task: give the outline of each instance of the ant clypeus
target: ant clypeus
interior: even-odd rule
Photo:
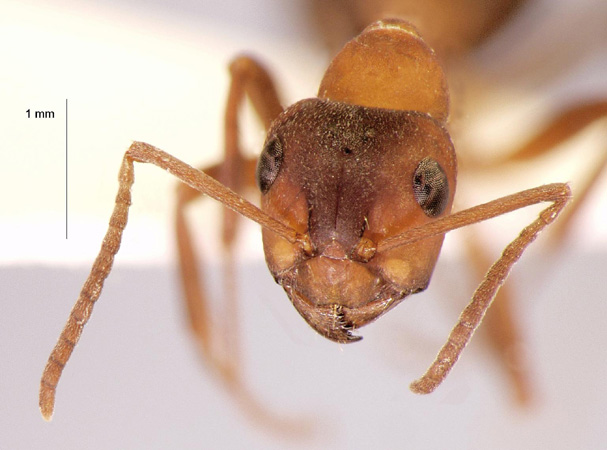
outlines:
[[[125,153],[119,175],[119,189],[108,230],[95,263],[43,372],[40,391],[40,408],[45,420],[52,417],[57,383],[110,272],[126,224],[134,175],[134,162],[152,163],[173,174],[187,185],[179,189],[176,224],[182,277],[191,323],[204,356],[229,384],[240,388],[233,354],[218,355],[213,342],[216,338],[207,313],[204,291],[199,287],[195,259],[183,212],[187,203],[204,193],[261,225],[267,265],[278,284],[282,285],[299,314],[320,334],[342,344],[362,339],[353,332],[397,305],[402,299],[427,287],[446,232],[542,202],[552,203],[506,247],[488,271],[428,372],[410,386],[415,393],[430,393],[444,380],[481,321],[508,272],[534,238],[557,217],[570,198],[569,186],[560,183],[537,187],[451,214],[456,182],[456,155],[445,126],[450,105],[445,76],[434,54],[408,22],[384,19],[369,26],[337,55],[324,75],[317,98],[303,100],[283,110],[267,72],[253,58],[236,58],[231,67],[232,80],[226,115],[226,161],[202,172],[151,145],[136,141]],[[269,131],[258,163],[241,155],[237,142],[237,108],[247,95]],[[239,194],[256,182],[262,193],[260,210]],[[224,242],[232,242],[235,215],[229,215],[224,226]]]

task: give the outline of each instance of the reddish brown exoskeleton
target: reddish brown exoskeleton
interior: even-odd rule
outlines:
[[[47,420],[53,413],[56,385],[108,276],[127,220],[135,162],[152,163],[175,175],[189,187],[180,188],[177,215],[177,232],[184,288],[191,324],[204,356],[238,394],[248,400],[237,373],[234,355],[217,353],[203,290],[199,288],[196,266],[184,213],[185,205],[202,193],[218,200],[234,211],[259,223],[263,228],[264,251],[270,271],[304,319],[323,336],[343,344],[361,339],[354,331],[382,315],[409,295],[427,288],[446,232],[543,201],[551,204],[507,246],[500,258],[492,265],[428,372],[410,387],[416,393],[430,393],[444,380],[478,325],[511,267],[543,228],[554,221],[571,196],[567,184],[545,185],[451,214],[456,182],[456,155],[445,125],[448,116],[449,98],[445,76],[432,50],[425,44],[414,27],[400,20],[383,20],[370,25],[338,54],[323,77],[317,98],[303,100],[282,111],[272,82],[264,69],[251,58],[240,57],[230,66],[233,78],[226,116],[226,161],[202,172],[146,143],[134,142],[125,154],[119,176],[120,185],[110,226],[95,264],[44,371],[40,391],[40,409]],[[243,156],[237,144],[237,108],[247,94],[269,131],[258,163]],[[256,182],[262,193],[261,210],[245,200],[239,193]],[[223,241],[231,243],[234,216],[229,216]]]

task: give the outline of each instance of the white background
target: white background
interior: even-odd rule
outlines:
[[[518,265],[512,280],[519,294],[520,316],[527,340],[537,394],[535,405],[525,410],[513,406],[505,377],[481,338],[475,340],[444,386],[431,397],[415,397],[406,387],[431,360],[474,287],[455,238],[448,239],[446,257],[436,270],[432,287],[361,332],[365,340],[349,347],[325,341],[308,328],[264,269],[256,227],[241,244],[242,335],[246,337],[246,371],[252,391],[275,412],[310,422],[310,436],[289,438],[268,430],[241,413],[236,403],[200,363],[185,328],[175,276],[171,223],[174,180],[157,169],[137,167],[131,218],[116,267],[60,385],[56,413],[52,424],[42,422],[36,404],[40,373],[98,249],[112,207],[120,158],[132,140],[145,140],[196,166],[218,160],[221,150],[223,105],[228,83],[226,64],[243,49],[261,56],[275,74],[287,103],[313,95],[328,59],[318,35],[306,17],[304,6],[296,2],[132,2],[121,3],[4,1],[0,7],[0,122],[1,126],[0,211],[0,449],[61,448],[284,448],[362,448],[377,444],[378,448],[599,448],[607,442],[604,344],[606,340],[603,280],[607,265],[607,200],[604,176],[561,251],[550,255],[534,250]],[[564,2],[532,5],[475,61],[498,92],[453,127],[472,130],[477,148],[497,148],[534,125],[550,107],[607,93],[607,9],[602,2]],[[554,158],[528,169],[515,168],[477,187],[460,173],[464,205],[551,181],[576,180],[605,146],[604,120]],[[538,211],[484,228],[492,247],[501,248]],[[207,203],[197,215],[207,254],[213,255],[216,208]],[[65,239],[65,99],[69,99],[69,238]],[[252,122],[242,136],[250,148],[258,148],[264,135]],[[55,111],[55,119],[27,119],[26,109]]]

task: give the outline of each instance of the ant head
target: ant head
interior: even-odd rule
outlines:
[[[271,216],[309,238],[313,252],[306,252],[269,230],[263,229],[264,248],[268,265],[278,282],[283,285],[297,309],[316,330],[331,339],[346,343],[354,338],[347,330],[362,326],[386,311],[407,295],[424,289],[428,283],[443,241],[442,235],[383,251],[375,251],[378,243],[450,213],[455,189],[456,165],[454,149],[445,128],[428,114],[411,111],[398,111],[367,107],[320,99],[307,99],[290,106],[274,123],[270,130],[258,165],[257,179],[262,192],[262,209]]]

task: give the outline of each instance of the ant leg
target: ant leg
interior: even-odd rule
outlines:
[[[172,174],[193,188],[221,202],[230,208],[278,234],[291,243],[304,246],[309,245],[305,237],[300,236],[296,231],[269,216],[258,208],[211,177],[153,146],[140,142],[134,142],[125,153],[119,173],[119,187],[116,201],[101,248],[90,273],[71,312],[67,322],[45,366],[40,385],[39,402],[41,413],[46,420],[50,420],[53,414],[56,388],[64,368],[78,342],[84,327],[90,318],[94,305],[102,291],[104,282],[111,270],[114,258],[120,247],[123,231],[127,224],[128,212],[131,202],[131,188],[134,182],[134,162],[154,164]]]
[[[175,228],[179,262],[179,271],[189,325],[195,337],[202,355],[212,368],[218,369],[221,378],[226,382],[234,381],[237,356],[237,348],[233,344],[231,349],[225,343],[238,327],[235,323],[234,299],[232,277],[227,274],[232,271],[232,244],[235,237],[235,219],[231,223],[229,239],[222,239],[223,249],[224,293],[230,317],[226,322],[230,321],[231,327],[222,326],[225,336],[219,335],[216,325],[210,316],[208,299],[206,294],[207,290],[205,285],[204,266],[200,264],[195,252],[192,236],[186,215],[188,205],[193,201],[202,198],[203,194],[187,185],[180,183],[177,187],[177,199],[175,215]],[[215,179],[221,179],[222,167],[225,163],[221,163],[205,169],[203,172]],[[256,160],[246,160],[247,173],[255,169]],[[230,355],[231,361],[226,361],[226,355]],[[224,210],[224,220],[227,213],[232,211]]]
[[[498,260],[490,267],[483,280],[473,295],[472,300],[462,312],[446,343],[439,352],[434,362],[422,377],[410,385],[411,390],[416,393],[430,393],[445,379],[473,334],[480,324],[494,297],[515,263],[543,229],[554,221],[571,198],[571,193],[567,184],[551,184],[523,191],[443,217],[423,226],[411,229],[402,234],[385,239],[377,244],[377,251],[380,252],[424,239],[501,215],[524,207],[543,202],[553,203],[542,211],[537,219],[521,231],[520,235],[507,246]]]
[[[256,159],[244,158],[239,143],[239,111],[246,98],[249,98],[266,131],[270,127],[271,123],[282,111],[275,85],[265,68],[248,56],[239,56],[230,65],[231,82],[226,105],[224,134],[225,146],[225,158],[218,168],[218,177],[223,184],[241,195],[247,190],[255,188],[255,177]],[[233,211],[224,208],[222,231],[223,261],[223,286],[225,311],[223,324],[221,324],[222,339],[227,381],[239,377],[239,358],[238,319],[234,278],[234,244],[239,219],[239,215]]]
[[[578,105],[562,112],[525,144],[509,153],[502,159],[489,163],[488,168],[498,167],[502,164],[532,160],[551,151],[560,144],[577,135],[587,127],[599,120],[607,118],[607,100],[597,100]],[[563,215],[557,225],[551,228],[550,239],[552,244],[551,248],[558,246],[566,233],[572,219],[587,199],[589,193],[607,167],[607,151],[604,151],[588,172],[584,179],[579,182],[579,186],[574,188],[575,200],[572,205]]]
[[[54,410],[56,388],[64,368],[71,355],[92,312],[93,307],[101,293],[104,282],[111,270],[114,258],[119,249],[123,231],[126,226],[131,199],[131,188],[134,182],[134,161],[151,163],[173,174],[190,187],[221,202],[229,208],[274,231],[288,241],[305,247],[310,245],[308,241],[291,228],[272,218],[213,178],[195,169],[166,153],[148,144],[135,141],[125,154],[119,174],[119,188],[109,227],[96,260],[44,369],[40,384],[39,405],[44,419],[50,420]],[[267,128],[273,116],[279,114],[281,109],[271,81],[262,67],[250,58],[241,57],[231,66],[234,80],[241,78],[243,82],[233,84],[237,95],[239,88],[248,94]],[[209,329],[206,311],[203,303],[193,315],[193,328],[199,331],[204,342]],[[197,298],[195,293],[198,287],[189,283],[184,285],[188,296],[188,305],[194,305]],[[193,273],[196,265],[187,263],[196,259],[191,255],[185,257],[185,273]],[[187,203],[195,196],[185,188],[180,197],[181,206]],[[183,232],[186,237],[180,246],[180,251],[184,251],[189,241],[189,233]],[[235,109],[226,111],[227,116],[235,116]],[[236,135],[237,129],[232,127],[231,135]],[[245,161],[244,166],[252,166]],[[239,105],[237,100],[231,104]]]
[[[224,304],[227,314],[221,314],[227,319],[222,326],[213,325],[210,315],[203,280],[199,275],[200,271],[185,215],[186,205],[201,195],[186,185],[180,185],[177,192],[176,231],[181,276],[189,321],[204,358],[208,360],[211,366],[219,369],[220,376],[229,384],[237,379],[238,361],[238,345],[235,335],[238,327],[235,321],[237,320],[234,285],[230,276],[233,272],[233,245],[237,232],[238,214],[228,210],[223,211],[222,241],[223,253]],[[225,156],[222,162],[204,171],[240,195],[254,186],[255,160],[243,156],[238,141],[238,117],[239,109],[248,95],[264,126],[268,128],[271,122],[282,110],[272,81],[264,68],[252,59],[244,56],[238,58],[230,65],[231,81],[225,114]]]
[[[236,237],[239,214],[224,208],[222,232],[222,259],[223,285],[222,306],[224,310],[218,319],[211,316],[207,291],[198,258],[195,253],[186,215],[188,205],[202,195],[187,185],[179,184],[177,195],[176,218],[176,234],[181,278],[189,323],[205,363],[216,372],[238,401],[243,410],[260,423],[288,433],[307,433],[308,424],[273,414],[261,405],[248,390],[242,378],[239,354],[239,332],[234,271],[234,242]],[[248,97],[266,129],[282,110],[273,84],[265,69],[249,57],[239,57],[229,66],[232,78],[225,116],[225,156],[222,162],[203,171],[239,194],[255,187],[256,158],[248,158],[243,155],[238,141],[239,109]]]

